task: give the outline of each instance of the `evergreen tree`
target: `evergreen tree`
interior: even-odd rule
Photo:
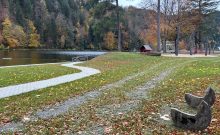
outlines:
[[[197,53],[197,48],[202,49],[202,33],[204,33],[203,28],[202,30],[202,26],[204,22],[205,17],[216,10],[217,7],[219,2],[218,0],[190,0],[190,4],[194,15],[195,16],[197,17],[197,24],[194,24],[197,26],[195,37],[196,50],[195,53]]]

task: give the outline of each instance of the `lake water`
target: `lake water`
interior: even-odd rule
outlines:
[[[82,60],[91,59],[97,56],[105,54],[105,52],[101,52],[85,51],[63,51],[45,50],[9,50],[11,51],[5,50],[7,51],[0,51],[0,66],[20,65],[32,64],[49,63],[55,63],[59,62],[72,61],[72,59],[73,59],[80,56],[79,60]],[[78,60],[77,58],[76,60]]]

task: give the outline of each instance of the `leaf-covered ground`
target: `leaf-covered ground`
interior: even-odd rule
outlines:
[[[4,68],[0,68],[0,87],[2,87],[19,84],[30,82],[31,82],[48,79],[55,77],[61,76],[63,75],[72,74],[80,71],[76,69],[65,67],[58,65],[42,65],[40,66],[32,66],[22,67]]]
[[[220,99],[220,76],[220,60],[217,58],[176,58],[150,57],[138,54],[122,53],[110,53],[83,64],[84,65],[102,70],[101,74],[93,76],[69,83],[18,96],[0,100],[0,120],[2,124],[12,121],[20,121],[26,116],[33,114],[38,110],[54,105],[58,102],[62,102],[68,99],[97,89],[108,84],[116,82],[126,77],[136,75],[125,82],[116,87],[113,87],[103,92],[101,96],[82,105],[81,107],[75,108],[63,115],[46,120],[40,119],[38,121],[25,123],[24,130],[16,133],[21,134],[82,134],[191,134],[220,134]],[[194,112],[189,108],[185,108],[184,99],[184,93],[188,92],[199,95],[202,95],[208,86],[212,86],[216,90],[217,98],[215,105],[213,107],[213,119],[211,125],[204,131],[195,132],[178,129],[173,126],[171,121],[166,121],[160,118],[161,115],[169,113],[170,106],[176,106],[190,112]],[[151,87],[143,91],[141,91],[155,80],[171,69],[171,71],[164,80],[155,85],[155,87]],[[145,96],[136,97],[128,93],[133,93],[139,91]]]

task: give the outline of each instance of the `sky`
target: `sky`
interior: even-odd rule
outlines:
[[[136,7],[140,5],[138,4],[142,1],[140,0],[119,0],[119,5],[124,7],[132,5],[132,6],[136,6]]]
[[[119,0],[119,5],[124,7],[132,5],[133,6],[140,7],[140,2],[143,0]],[[220,12],[220,6],[219,4],[218,9]]]

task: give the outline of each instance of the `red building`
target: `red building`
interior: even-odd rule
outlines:
[[[152,47],[151,49],[150,45],[144,45],[140,48],[140,52],[143,53],[148,53],[152,52]]]

